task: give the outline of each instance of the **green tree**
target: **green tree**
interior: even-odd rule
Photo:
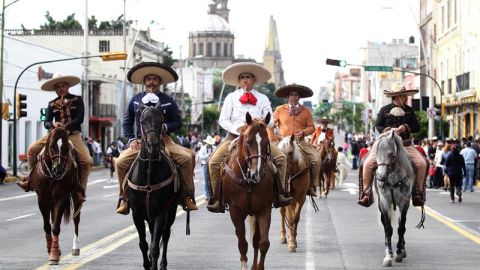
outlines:
[[[216,104],[210,104],[212,105],[204,106],[203,111],[203,124],[204,132],[211,134],[218,129],[218,118],[219,120],[220,113]]]
[[[364,108],[364,104],[360,103],[347,102],[343,102],[343,108],[335,113],[331,115],[335,123],[339,123],[344,122],[347,126],[347,128],[354,128],[356,132],[365,132],[365,125],[363,121],[363,117],[365,106]]]
[[[73,13],[67,16],[67,18],[62,21],[58,21],[54,20],[52,16],[50,14],[48,10],[45,15],[47,22],[39,27],[42,30],[82,30],[82,26],[81,25],[75,18],[75,13]]]

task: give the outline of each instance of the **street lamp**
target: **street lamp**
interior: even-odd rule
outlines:
[[[102,58],[103,61],[110,61],[123,60],[127,58],[127,54],[123,52],[117,53],[109,53],[98,55],[87,56],[75,57],[60,59],[44,61],[36,62],[30,65],[23,69],[17,78],[14,87],[14,91],[13,96],[16,97],[17,91],[17,86],[20,79],[24,72],[25,72],[31,67],[36,65],[56,62],[60,62],[80,59],[84,59],[98,57]],[[13,112],[13,171],[13,175],[17,177],[17,126],[16,128],[17,121],[16,116],[17,114],[16,109],[17,101],[14,97]]]

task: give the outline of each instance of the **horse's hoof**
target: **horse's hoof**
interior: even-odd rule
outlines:
[[[241,270],[248,270],[248,265],[246,261],[241,261]]]
[[[72,254],[73,256],[77,256],[80,255],[80,249],[72,249]]]
[[[403,255],[401,254],[396,254],[395,257],[395,262],[402,262],[403,260]]]
[[[293,245],[289,245],[288,248],[289,252],[294,253],[296,252],[296,247]]]
[[[49,265],[58,265],[58,262],[60,261],[56,260],[50,260],[49,263]]]
[[[286,244],[287,242],[287,240],[285,236],[283,234],[280,238],[280,243],[282,244]]]
[[[383,262],[383,266],[386,267],[391,267],[392,265],[392,258],[384,258]]]

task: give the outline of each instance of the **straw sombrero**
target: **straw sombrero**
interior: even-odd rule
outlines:
[[[271,78],[271,74],[266,68],[261,65],[255,63],[247,62],[239,62],[241,63],[236,63],[229,66],[224,70],[223,75],[223,83],[234,86],[239,86],[239,82],[238,79],[239,75],[245,73],[249,73],[254,75],[256,79],[256,83],[262,84],[267,81]]]
[[[52,78],[46,81],[42,84],[40,88],[45,91],[55,91],[54,86],[58,83],[64,82],[68,83],[69,87],[72,87],[80,83],[80,78],[75,76],[69,76],[71,75],[66,76],[60,73],[55,73]]]
[[[305,86],[296,84],[294,84],[296,83],[292,84],[281,87],[274,92],[275,96],[283,98],[287,98],[290,92],[293,91],[297,91],[298,93],[300,98],[304,98],[313,96],[313,91],[309,88]]]
[[[399,83],[395,83],[391,88],[391,90],[384,90],[384,92],[385,96],[390,97],[398,96],[400,95],[404,95],[411,96],[419,92],[419,90],[417,89],[413,89],[407,90],[403,84]]]
[[[145,76],[150,75],[156,75],[160,77],[162,81],[162,84],[166,84],[174,82],[178,80],[178,76],[176,72],[170,67],[160,63],[152,62],[144,62],[136,65],[129,70],[127,77],[129,81],[135,84],[143,84]]]

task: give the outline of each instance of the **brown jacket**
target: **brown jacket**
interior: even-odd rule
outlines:
[[[299,131],[303,130],[306,136],[312,134],[315,128],[314,129],[313,117],[311,112],[306,106],[300,105],[299,113],[294,116],[289,116],[289,105],[287,104],[276,107],[273,117],[274,123],[274,127],[279,127],[279,138],[275,136],[273,128],[268,128],[269,139],[272,141],[294,134],[298,133]]]

